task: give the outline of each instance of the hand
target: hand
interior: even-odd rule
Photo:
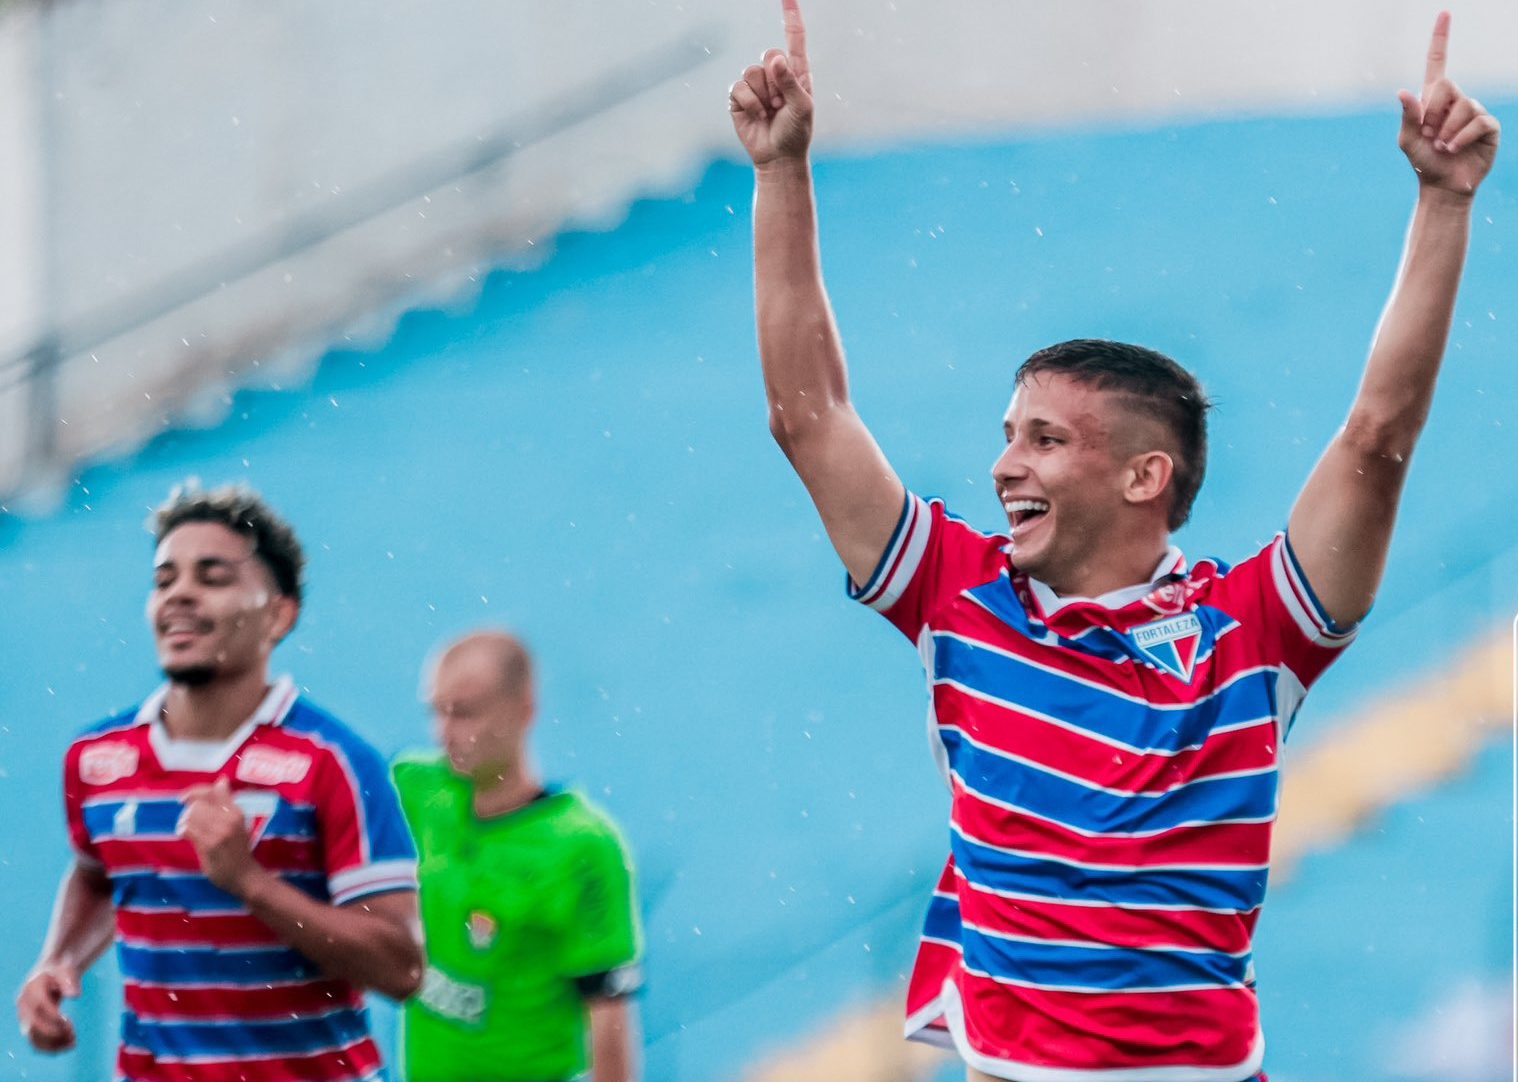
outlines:
[[[252,858],[250,837],[242,810],[235,804],[230,786],[225,777],[218,777],[214,784],[192,787],[183,797],[184,810],[180,815],[177,832],[194,846],[203,871],[212,884],[240,898],[247,879],[258,867]]]
[[[21,1032],[34,1048],[43,1053],[58,1053],[73,1048],[76,1042],[76,1034],[73,1024],[62,1012],[62,1000],[80,995],[80,979],[78,971],[72,966],[62,963],[50,963],[38,967],[23,984],[16,1001]]]
[[[1428,54],[1421,100],[1406,90],[1398,91],[1403,113],[1399,144],[1419,176],[1422,188],[1443,190],[1470,197],[1492,167],[1500,136],[1500,125],[1479,103],[1463,94],[1445,75],[1450,19],[1448,11],[1437,17]]]
[[[760,63],[749,67],[730,90],[729,106],[735,130],[757,168],[780,159],[804,159],[811,139],[813,107],[812,82],[806,50],[805,31],[798,0],[782,0],[786,50],[769,49]]]

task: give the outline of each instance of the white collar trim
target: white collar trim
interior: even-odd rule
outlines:
[[[1053,589],[1041,581],[1030,578],[1029,585],[1044,614],[1051,616],[1065,606],[1080,602],[1091,602],[1110,610],[1121,608],[1148,595],[1164,576],[1174,573],[1184,560],[1181,550],[1174,546],[1169,546],[1148,582],[1116,589],[1094,598],[1076,596],[1062,597],[1056,594]]]
[[[252,716],[224,741],[208,741],[171,738],[163,722],[162,711],[169,689],[168,682],[161,686],[144,702],[137,715],[137,723],[149,725],[149,742],[160,764],[166,770],[215,773],[224,766],[258,726],[266,724],[280,725],[298,696],[292,677],[284,675],[276,679]]]

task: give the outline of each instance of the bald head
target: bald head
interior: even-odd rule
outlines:
[[[474,632],[453,642],[438,657],[432,668],[427,693],[437,724],[438,736],[454,770],[482,782],[519,768],[525,757],[525,736],[535,710],[531,658],[522,642],[508,632],[493,629]]]
[[[531,692],[532,670],[530,655],[521,640],[505,630],[487,629],[468,634],[449,645],[438,658],[435,671],[441,671],[445,666],[468,669],[488,678],[492,673],[498,681],[501,691],[513,697]]]

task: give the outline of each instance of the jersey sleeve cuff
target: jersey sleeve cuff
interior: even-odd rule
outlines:
[[[1359,622],[1345,626],[1336,623],[1326,611],[1309,584],[1291,545],[1289,535],[1283,532],[1274,548],[1271,564],[1275,587],[1289,614],[1305,638],[1317,645],[1332,648],[1338,648],[1348,644],[1355,636],[1360,626]]]
[[[607,971],[574,978],[574,983],[582,998],[614,999],[632,995],[640,991],[643,986],[642,966],[635,961]]]
[[[916,573],[927,546],[932,517],[927,502],[909,491],[905,496],[900,518],[875,570],[864,585],[856,585],[851,577],[846,577],[846,588],[849,597],[879,612],[886,612],[898,601]]]
[[[329,876],[328,889],[332,904],[340,906],[371,895],[403,890],[417,891],[418,885],[416,861],[411,860],[393,860],[377,862],[346,870]]]

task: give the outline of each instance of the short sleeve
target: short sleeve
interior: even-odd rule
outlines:
[[[640,987],[641,936],[632,863],[624,845],[613,828],[587,837],[571,872],[572,896],[569,909],[563,960],[563,974],[574,981],[584,996],[608,996],[627,995]]]
[[[948,512],[941,500],[926,500],[908,491],[899,522],[873,574],[863,586],[847,581],[848,596],[878,611],[914,642],[933,613],[960,591],[990,582],[1007,567],[1006,538],[981,533]]]
[[[342,746],[327,745],[328,754],[322,757],[318,811],[322,832],[329,895],[334,905],[345,905],[366,896],[391,891],[417,889],[416,851],[384,758],[365,744],[350,740]]]
[[[76,858],[80,863],[97,868],[105,866],[86,826],[83,813],[84,787],[81,775],[80,746],[75,743],[64,757],[63,790],[65,816],[70,842]]]
[[[1285,680],[1277,687],[1283,734],[1287,731],[1304,694],[1354,639],[1359,626],[1342,627],[1334,623],[1317,598],[1291,548],[1288,536],[1281,532],[1257,554],[1230,569],[1215,586],[1209,603],[1225,610],[1256,638],[1265,663],[1280,669]]]

